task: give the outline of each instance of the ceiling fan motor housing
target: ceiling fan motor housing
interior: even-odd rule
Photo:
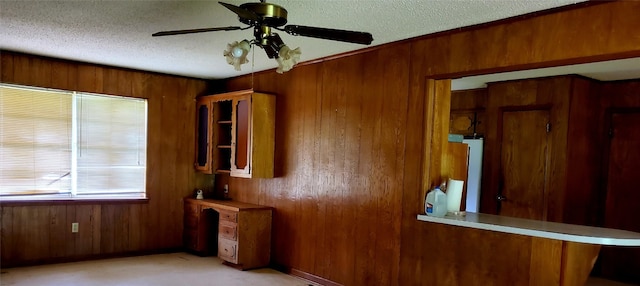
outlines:
[[[249,25],[256,25],[256,24],[269,26],[272,27],[278,27],[287,24],[287,10],[280,6],[274,4],[261,2],[263,3],[249,3],[241,4],[239,7],[253,12],[260,17],[259,23],[251,19],[244,18],[240,16],[239,17],[240,22]]]

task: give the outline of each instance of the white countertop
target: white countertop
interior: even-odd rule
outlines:
[[[446,216],[442,218],[438,218],[424,215],[418,215],[417,219],[422,221],[452,225],[500,232],[546,238],[575,242],[591,244],[618,246],[640,246],[640,233],[622,230],[560,223],[541,221],[486,214],[466,212],[466,216]]]

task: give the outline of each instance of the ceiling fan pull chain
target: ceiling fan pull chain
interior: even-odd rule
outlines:
[[[252,54],[251,67],[251,88],[253,91],[254,87],[254,75],[255,57],[255,45],[253,49],[251,49]]]

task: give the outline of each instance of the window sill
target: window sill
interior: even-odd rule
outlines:
[[[136,198],[134,199],[62,199],[40,200],[4,200],[0,201],[0,206],[3,207],[5,206],[9,207],[18,206],[37,206],[64,205],[102,205],[125,204],[145,204],[149,202],[149,198]]]

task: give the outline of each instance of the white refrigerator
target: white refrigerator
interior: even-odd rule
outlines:
[[[482,170],[483,148],[483,138],[477,139],[465,139],[461,142],[468,144],[469,148],[468,169],[467,184],[466,207],[466,212],[479,212],[481,185]]]

